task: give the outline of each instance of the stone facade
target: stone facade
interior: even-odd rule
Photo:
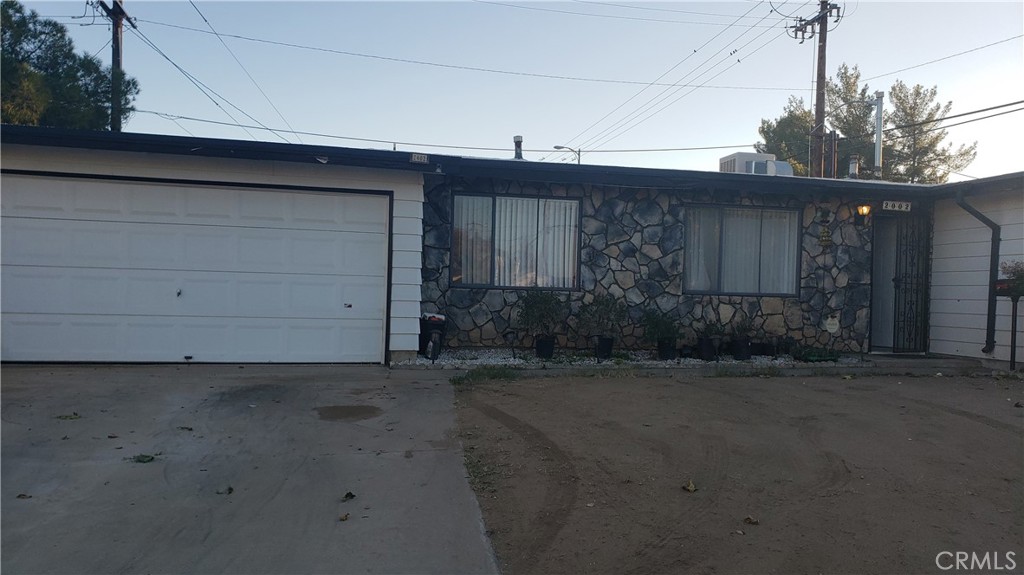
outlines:
[[[627,305],[629,314],[619,329],[619,348],[644,347],[640,319],[644,310],[653,308],[680,321],[684,342],[693,342],[697,325],[718,324],[727,328],[738,317],[750,318],[756,339],[767,341],[789,339],[797,343],[853,352],[866,351],[870,306],[870,232],[853,224],[854,203],[838,197],[816,198],[726,190],[633,188],[547,184],[490,179],[465,180],[439,177],[427,184],[424,211],[422,311],[444,313],[449,317],[448,344],[455,347],[508,345],[507,334],[521,345],[531,345],[530,335],[515,332],[515,305],[522,290],[452,287],[449,272],[452,193],[496,194],[577,198],[581,199],[579,271],[578,289],[563,291],[570,310],[556,339],[559,347],[590,347],[587,339],[576,330],[575,312],[596,293],[610,293]],[[784,297],[687,294],[683,287],[686,241],[684,213],[689,205],[705,205],[792,208],[801,212],[800,273],[798,296]],[[824,326],[830,316],[839,321],[839,331],[833,335]]]

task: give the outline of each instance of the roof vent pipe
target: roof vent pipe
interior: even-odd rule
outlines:
[[[860,158],[859,154],[852,154],[849,159],[848,177],[851,179],[859,179],[859,170]]]
[[[514,159],[523,159],[522,147],[523,137],[520,135],[516,135],[513,139],[515,147],[515,152]]]

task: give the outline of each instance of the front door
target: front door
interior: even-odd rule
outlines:
[[[928,253],[929,239],[927,214],[909,214],[897,216],[875,218],[873,247],[871,347],[873,351],[906,352],[923,352],[927,350],[928,286]]]

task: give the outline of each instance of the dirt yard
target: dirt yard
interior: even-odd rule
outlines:
[[[551,377],[460,384],[455,397],[468,470],[505,575],[585,573],[952,573],[937,566],[936,557],[942,551],[986,553],[1016,574],[1024,571],[1024,409],[1014,406],[1024,399],[1022,380],[990,377],[801,377],[699,378],[681,373],[673,377]]]

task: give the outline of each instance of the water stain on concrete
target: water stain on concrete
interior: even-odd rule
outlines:
[[[315,408],[321,420],[332,421],[353,421],[371,418],[380,415],[382,412],[381,408],[369,405],[335,405],[333,406],[323,406]]]

